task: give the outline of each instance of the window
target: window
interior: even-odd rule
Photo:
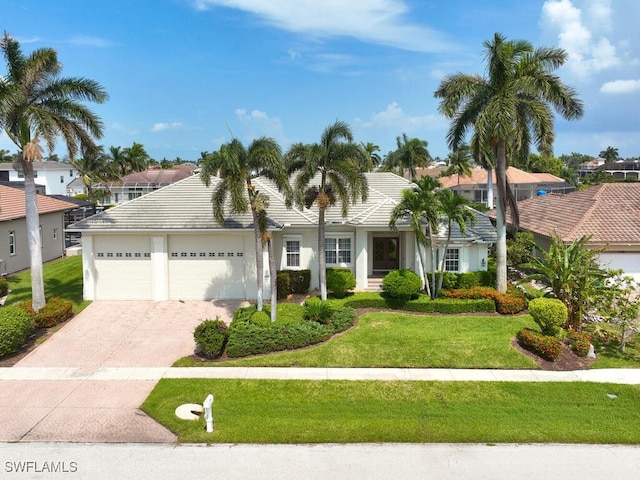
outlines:
[[[300,240],[285,240],[286,263],[286,267],[291,268],[297,268],[301,266],[300,261],[300,254],[301,250],[300,245]]]
[[[62,174],[60,177],[60,183],[64,183],[64,177]]]
[[[128,200],[132,200],[134,199],[142,196],[142,192],[129,192],[128,195]]]
[[[53,239],[56,240],[58,239],[58,230],[59,229],[55,228],[53,230]]]
[[[16,244],[15,239],[16,241],[15,235],[15,231],[10,231],[9,234],[9,254],[13,256],[14,255],[16,255]]]
[[[346,265],[351,264],[351,238],[330,238],[325,238],[326,261],[327,265]]]
[[[447,249],[445,257],[445,271],[454,272],[459,272],[459,254],[460,250],[451,248]]]
[[[73,177],[73,170],[69,170],[69,176],[72,177]]]

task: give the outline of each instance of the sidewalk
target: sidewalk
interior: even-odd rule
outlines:
[[[373,368],[316,368],[264,367],[198,367],[188,368],[166,367],[103,367],[88,373],[77,367],[20,367],[16,367],[0,369],[0,380],[95,381],[157,381],[163,378],[221,378],[301,380],[365,380],[388,381],[478,381],[501,382],[589,382],[626,384],[635,385],[640,384],[640,369],[600,369],[569,371],[460,369]]]

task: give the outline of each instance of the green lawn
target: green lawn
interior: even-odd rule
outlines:
[[[334,367],[402,367],[425,368],[538,368],[537,364],[512,347],[511,340],[519,330],[526,326],[531,327],[535,325],[528,315],[513,316],[431,315],[418,315],[395,312],[375,312],[361,315],[357,327],[321,345],[301,350],[215,363],[218,366],[267,366]],[[197,365],[192,361],[183,358],[175,365],[182,366]]]
[[[305,381],[207,379],[162,379],[142,406],[144,411],[178,435],[181,442],[240,443],[309,443],[402,442],[615,443],[640,444],[640,386],[584,383],[435,382]],[[213,396],[214,433],[205,433],[203,418],[197,421],[179,420],[173,412],[182,403],[201,403],[210,392]]]
[[[83,310],[91,301],[83,301],[82,256],[72,256],[63,258],[44,264],[44,281],[46,298],[57,297],[72,301],[74,305],[74,310],[76,314]],[[8,277],[9,288],[11,289],[6,301],[6,306],[25,300],[32,300],[30,271],[29,270]]]

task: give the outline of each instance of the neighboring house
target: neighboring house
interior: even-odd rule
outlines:
[[[28,248],[26,220],[25,197],[24,190],[0,185],[0,275],[10,274],[30,267],[30,258]],[[39,214],[42,245],[42,261],[49,261],[63,256],[65,251],[64,220],[65,212],[76,207],[75,204],[38,194],[37,199]]]
[[[567,193],[575,191],[575,187],[569,184],[563,179],[548,173],[531,173],[510,166],[507,170],[507,179],[509,183],[517,201],[531,198],[548,193]],[[471,176],[459,176],[455,175],[443,177],[438,177],[444,169],[421,170],[417,172],[418,176],[429,175],[438,178],[441,185],[463,195],[473,202],[487,204],[487,171],[479,167],[474,167],[471,172]],[[492,170],[492,179],[494,198],[493,205],[497,203],[496,181],[495,170]]]
[[[638,181],[640,178],[640,160],[621,160],[614,162],[610,162],[604,163],[598,166],[594,171],[604,171],[610,174],[615,178],[619,180],[631,180]]]
[[[73,197],[79,195],[84,195],[88,194],[88,190],[82,179],[78,177],[69,183],[66,188],[66,196]]]
[[[213,219],[211,196],[220,179],[213,178],[210,189],[204,186],[198,175],[184,180],[74,224],[69,230],[82,232],[84,291],[85,299],[140,299],[163,300],[172,299],[257,298],[254,236],[251,213],[228,215],[226,226],[221,226]],[[407,224],[399,224],[399,231],[393,233],[388,226],[391,212],[401,197],[401,191],[411,187],[410,182],[392,173],[369,173],[367,177],[370,189],[368,201],[351,206],[348,217],[342,219],[339,206],[328,208],[326,218],[326,249],[327,267],[347,267],[355,274],[358,290],[367,288],[371,277],[399,267],[419,271],[420,263],[416,251],[415,236]],[[317,209],[287,209],[283,198],[268,180],[257,178],[253,182],[256,189],[268,195],[270,200],[268,226],[273,233],[277,269],[311,269],[311,288],[318,288],[317,233]],[[452,231],[453,240],[447,253],[447,268],[461,272],[485,269],[488,249],[495,240],[495,232],[486,216],[478,214],[478,225],[469,228],[466,235],[462,236],[457,228]],[[265,285],[269,286],[268,271],[265,267]]]
[[[605,159],[598,157],[586,162],[581,163],[578,167],[578,173],[581,178],[585,176],[598,170],[599,167],[605,163]]]
[[[551,232],[555,232],[566,242],[571,242],[585,235],[592,235],[589,247],[607,249],[600,256],[601,263],[611,269],[621,269],[640,282],[640,183],[610,183],[595,186],[565,195],[546,195],[518,203],[521,230],[528,230],[533,233],[537,244],[546,251],[549,247]],[[495,210],[488,214],[495,218]]]
[[[107,190],[110,194],[100,198],[99,205],[105,206],[110,205],[119,205],[189,177],[193,175],[193,169],[189,165],[181,168],[169,169],[148,169],[144,171],[132,173],[123,177],[117,182],[97,183],[92,186],[96,190]]]
[[[33,162],[34,170],[34,176],[36,185],[44,186],[46,195],[67,195],[67,185],[78,177],[78,172],[72,165],[63,162],[49,161]],[[17,181],[24,182],[24,176],[22,172],[15,169],[12,163],[0,163],[0,176],[5,177],[8,175],[7,181]]]

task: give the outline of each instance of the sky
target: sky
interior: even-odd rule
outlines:
[[[317,143],[324,129],[338,119],[350,124],[357,142],[378,144],[382,156],[396,148],[396,138],[404,133],[427,141],[431,156],[445,158],[449,151],[446,139],[449,121],[440,115],[433,93],[446,75],[460,73],[485,75],[483,43],[499,32],[510,39],[524,39],[536,46],[560,47],[568,53],[568,61],[557,72],[563,82],[575,88],[586,109],[582,119],[569,122],[556,116],[554,153],[558,156],[575,152],[594,156],[611,145],[623,158],[640,156],[640,2],[636,0],[455,0],[57,0],[0,0],[0,27],[19,41],[25,55],[42,46],[56,49],[65,77],[87,77],[102,84],[111,98],[104,104],[89,104],[105,123],[101,145],[127,147],[140,142],[154,159],[197,160],[203,151],[214,151],[234,137],[246,144],[261,136],[274,137],[285,151],[293,142]],[[0,148],[16,152],[16,148],[3,133]],[[67,154],[60,140],[55,152],[62,157]],[[0,76],[6,72],[5,62],[0,63]]]

